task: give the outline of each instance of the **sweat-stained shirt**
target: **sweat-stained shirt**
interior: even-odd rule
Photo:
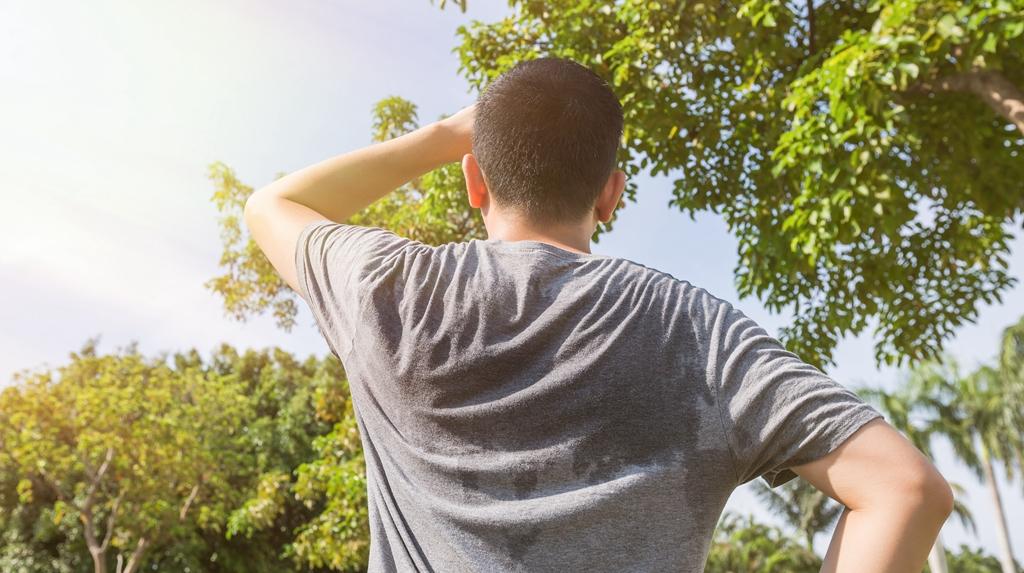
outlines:
[[[716,523],[732,490],[760,476],[773,487],[796,477],[789,467],[823,457],[879,413],[849,390],[793,354],[732,304],[672,275],[623,258],[573,252],[539,241],[474,240],[431,246],[382,229],[321,221],[310,222],[300,234],[295,254],[300,290],[332,352],[341,360],[347,374],[366,462],[370,544],[369,572],[702,572]]]

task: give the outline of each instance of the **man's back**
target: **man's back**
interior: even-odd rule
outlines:
[[[309,224],[299,237],[295,257],[299,286],[328,342],[346,366],[366,457],[371,538],[370,571],[702,571],[713,529],[730,493],[739,484],[762,475],[774,485],[794,477],[787,468],[825,455],[878,413],[814,368],[802,362],[731,305],[682,280],[625,259],[565,250],[541,241],[476,240],[433,247],[381,230],[322,221]]]

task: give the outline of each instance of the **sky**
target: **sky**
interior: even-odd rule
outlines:
[[[473,19],[493,22],[507,10],[504,2],[471,2],[466,14],[421,0],[267,2],[183,0],[161,3],[97,0],[90,3],[4,0],[0,7],[0,387],[20,371],[60,366],[91,337],[100,337],[99,351],[111,351],[135,341],[144,353],[196,349],[206,355],[223,341],[239,348],[277,346],[304,356],[329,352],[308,311],[302,307],[297,328],[284,333],[268,315],[240,323],[225,317],[220,299],[202,284],[217,273],[221,246],[207,168],[222,160],[247,184],[257,188],[272,181],[276,173],[289,172],[370,143],[372,104],[396,94],[417,103],[422,124],[472,103],[474,95],[458,72],[455,29]],[[787,316],[770,314],[755,298],[739,299],[733,281],[737,244],[720,218],[708,213],[692,219],[669,207],[670,179],[639,177],[637,200],[621,210],[612,232],[592,247],[594,252],[624,257],[684,279],[732,302],[771,333],[787,323]],[[1006,292],[1001,304],[982,308],[976,323],[961,327],[945,347],[968,368],[993,360],[1002,330],[1024,314],[1024,285]],[[969,544],[997,552],[992,501],[975,477],[955,461],[947,445],[939,443],[936,462],[948,480],[964,485],[979,528],[975,537],[952,519],[942,531],[947,545]],[[842,340],[829,374],[846,385],[894,387],[902,372],[875,366],[871,334]],[[728,509],[772,520],[745,486],[730,499]],[[1024,486],[1000,480],[1007,515],[1024,515]],[[1024,240],[1013,241],[1012,275],[1024,273]],[[1018,560],[1024,560],[1024,525],[1010,531]],[[828,540],[825,534],[816,540],[822,552]]]

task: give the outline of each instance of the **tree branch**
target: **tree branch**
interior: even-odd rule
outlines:
[[[94,496],[108,470],[114,454],[113,448],[108,447],[104,460],[94,475],[89,475],[92,479],[86,496],[85,507],[89,508],[93,505]]]
[[[815,52],[815,12],[813,2],[813,0],[806,0],[808,28],[808,37],[807,41],[808,45],[807,47],[809,56]]]
[[[970,71],[957,73],[931,81],[923,82],[912,87],[907,91],[928,93],[949,92],[970,93],[976,95],[994,111],[1015,126],[1024,135],[1024,92],[998,71],[982,69],[975,69]]]
[[[124,573],[134,573],[139,569],[143,555],[149,545],[149,540],[145,537],[140,537],[135,548],[130,556],[124,569]]]
[[[113,448],[108,448],[103,462],[93,477],[87,493],[86,498],[81,508],[71,504],[74,507],[79,511],[80,520],[83,524],[87,545],[94,557],[103,555],[105,548],[96,540],[95,531],[94,515],[92,510],[95,499],[95,493],[106,472],[113,457]]]
[[[115,499],[107,519],[106,530],[100,549],[105,552],[109,548],[115,524],[116,516],[123,494],[119,494]]]
[[[183,522],[192,504],[198,495],[200,487],[201,486],[197,483],[192,489],[190,493],[182,507],[179,513],[179,520]]]

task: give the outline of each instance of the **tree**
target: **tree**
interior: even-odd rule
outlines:
[[[787,536],[777,528],[756,522],[752,516],[742,517],[727,511],[722,517],[716,529],[705,568],[706,573],[732,573],[741,571],[751,573],[768,573],[780,571],[791,573],[816,573],[821,568],[821,559],[815,554]]]
[[[224,343],[205,360],[194,350],[144,359],[133,350],[98,357],[94,339],[55,375],[43,371],[17,381],[0,396],[0,571],[27,573],[83,573],[97,570],[83,530],[92,526],[98,539],[112,532],[104,564],[108,569],[138,564],[153,570],[264,573],[287,571],[365,570],[365,554],[350,549],[369,546],[362,453],[343,367],[334,355],[302,360],[277,348],[239,352]],[[95,523],[83,523],[80,512],[60,498],[62,491],[71,491],[73,505],[83,509],[90,476],[54,462],[78,457],[113,441],[120,445],[92,504]],[[214,470],[181,521],[175,498],[170,464],[186,472],[198,459],[208,464],[212,455]],[[131,560],[135,534],[160,510],[175,524],[166,536],[153,535],[138,559]],[[108,527],[110,498],[122,495],[113,530]],[[124,456],[132,460],[131,472],[120,471]],[[338,484],[354,484],[347,499]],[[152,506],[137,512],[139,496]],[[210,445],[209,452],[195,444],[200,438]],[[120,420],[112,430],[105,421]]]
[[[239,180],[232,169],[221,162],[215,162],[208,167],[208,177],[213,181],[215,189],[212,199],[221,216],[219,220],[223,250],[219,263],[225,272],[206,281],[204,285],[222,297],[226,315],[237,320],[245,320],[249,315],[271,310],[280,328],[289,332],[294,325],[297,308],[294,293],[280,277],[256,243],[242,227],[245,202],[254,190]]]
[[[16,487],[21,501],[30,504],[36,495],[50,495],[54,522],[61,522],[65,515],[75,516],[97,573],[105,573],[115,561],[118,573],[135,573],[152,550],[168,544],[185,542],[195,534],[195,526],[216,528],[218,515],[231,505],[235,493],[227,482],[226,468],[237,462],[239,420],[244,417],[246,400],[237,383],[225,378],[205,376],[196,370],[175,371],[158,360],[145,360],[133,346],[120,353],[104,356],[95,354],[95,339],[73,354],[71,363],[54,372],[40,371],[0,393],[0,464],[20,477]]]
[[[998,376],[1002,387],[1009,390],[1005,393],[1006,405],[1001,411],[1004,417],[1001,423],[1006,427],[1013,427],[1020,428],[1024,427],[1024,316],[1018,322],[1004,329],[1001,340],[1002,342],[998,358]],[[1012,454],[1016,461],[1017,468],[1024,469],[1024,444],[1019,442],[1011,444]]]
[[[288,401],[290,414],[299,420],[316,418],[316,429],[296,432],[294,445],[303,447],[303,454],[282,460],[277,456],[269,456],[277,462],[264,464],[254,490],[244,504],[230,515],[226,534],[230,540],[247,539],[260,540],[270,536],[271,546],[281,551],[297,569],[345,571],[364,571],[367,565],[370,536],[366,494],[365,464],[350,392],[342,365],[332,354],[319,361],[308,360],[300,374],[291,370],[286,360],[281,362],[283,369],[269,376],[265,366],[260,367],[261,386],[270,392],[288,381],[298,389],[313,389],[308,394],[300,393]],[[282,432],[281,414],[267,418],[266,436]],[[284,536],[274,533],[284,530]]]
[[[804,537],[805,548],[809,551],[814,552],[814,540],[817,534],[830,530],[843,512],[844,507],[834,501],[824,493],[798,477],[777,488],[770,488],[759,481],[754,483],[755,494],[777,515],[781,516],[787,525]]]
[[[996,515],[996,522],[1000,548],[1000,561],[1004,573],[1016,573],[1016,566],[1010,539],[1007,521],[993,465],[994,459],[1002,460],[1009,480],[1014,475],[1012,454],[1019,450],[1021,441],[1021,426],[1005,426],[1005,421],[1019,416],[1020,412],[1007,411],[1006,405],[1012,401],[1003,398],[1008,394],[1000,384],[998,373],[990,367],[984,366],[960,384],[958,390],[960,405],[949,409],[963,413],[963,426],[955,429],[965,433],[972,443],[976,443],[979,456],[977,461],[991,496]]]
[[[1017,282],[1007,272],[1008,226],[1022,210],[1024,190],[1024,97],[1024,2],[1017,0],[962,2],[954,0],[883,0],[840,2],[677,0],[615,2],[510,0],[511,15],[494,23],[475,21],[459,29],[461,70],[477,90],[520,60],[549,55],[572,57],[607,79],[623,103],[626,121],[622,162],[631,176],[644,170],[674,178],[673,206],[691,215],[706,209],[721,215],[740,242],[735,277],[740,296],[757,295],[772,312],[792,308],[794,322],[780,333],[788,348],[815,365],[832,364],[832,350],[841,336],[858,334],[875,320],[876,360],[892,364],[935,356],[954,329],[977,316],[977,305],[1000,300],[1000,294]]]
[[[329,416],[343,408],[347,392],[344,369],[335,356],[328,354],[321,358],[310,356],[303,360],[278,348],[238,351],[223,343],[206,363],[194,352],[176,356],[176,363],[196,364],[208,373],[236,378],[242,385],[249,404],[251,416],[242,422],[241,430],[245,438],[241,450],[243,458],[238,466],[230,468],[233,486],[242,498],[225,516],[224,526],[214,535],[205,535],[202,545],[192,552],[197,563],[192,569],[210,572],[268,573],[295,570],[321,571],[300,560],[293,550],[296,533],[323,511],[321,507],[294,496],[297,468],[317,458],[314,441],[331,431],[333,423]],[[183,569],[178,555],[164,554],[157,563],[173,570]]]
[[[998,558],[985,553],[980,549],[972,549],[962,543],[958,552],[954,553],[947,550],[947,558],[950,573],[989,573],[999,570],[1001,566]],[[936,573],[934,569],[930,569],[930,573]],[[1018,571],[1024,571],[1019,568]]]
[[[294,545],[295,554],[300,561],[310,566],[325,567],[339,571],[364,571],[369,558],[370,537],[365,463],[352,403],[348,397],[331,433],[317,439],[315,445],[318,455],[316,459],[299,467],[297,471],[298,480],[295,485],[295,493],[305,504],[323,503],[323,510],[298,530]]]

